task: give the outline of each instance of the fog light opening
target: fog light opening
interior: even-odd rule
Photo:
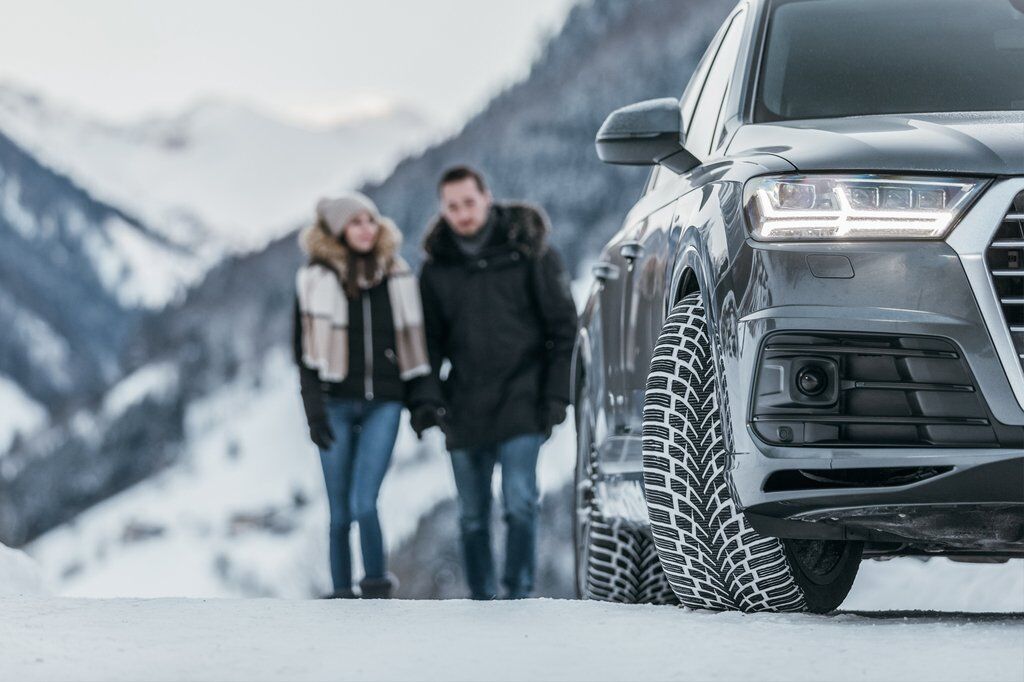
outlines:
[[[825,392],[828,387],[828,379],[827,375],[820,367],[814,366],[809,366],[801,369],[798,373],[796,380],[797,386],[800,392],[809,397],[813,397],[818,396]]]

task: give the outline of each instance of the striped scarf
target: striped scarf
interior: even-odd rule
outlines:
[[[348,319],[349,303],[335,270],[323,264],[313,263],[298,270],[296,281],[301,321],[303,363],[311,369],[317,370],[321,381],[340,382],[347,376],[349,367]],[[418,281],[406,262],[398,256],[394,256],[385,278],[391,306],[396,342],[395,350],[401,379],[407,381],[430,373]]]

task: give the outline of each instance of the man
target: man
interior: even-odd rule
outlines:
[[[413,424],[418,433],[435,424],[445,429],[459,500],[460,526],[467,580],[474,600],[498,597],[490,532],[492,478],[495,465],[500,463],[507,541],[503,580],[507,598],[526,598],[533,589],[536,531],[539,497],[536,480],[538,451],[555,426],[566,418],[572,348],[576,331],[576,313],[562,261],[547,242],[548,222],[540,210],[523,204],[495,204],[482,176],[470,167],[455,167],[444,174],[439,184],[440,214],[425,238],[426,261],[420,278],[429,355],[442,392],[435,403],[413,407]],[[439,371],[446,359],[451,367],[442,383]]]

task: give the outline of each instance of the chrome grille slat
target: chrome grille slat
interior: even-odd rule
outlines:
[[[994,285],[997,299],[1019,363],[1024,366],[1024,192],[1020,192],[1016,196],[1005,216],[999,225],[986,252],[986,263]]]

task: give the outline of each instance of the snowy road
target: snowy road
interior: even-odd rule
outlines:
[[[614,679],[677,680],[1024,680],[1024,614],[848,613],[832,616],[715,614],[687,612],[671,607],[620,606],[581,602],[538,600],[513,603],[230,600],[85,600],[0,598],[0,680],[365,680],[396,679],[463,680],[610,680]]]

